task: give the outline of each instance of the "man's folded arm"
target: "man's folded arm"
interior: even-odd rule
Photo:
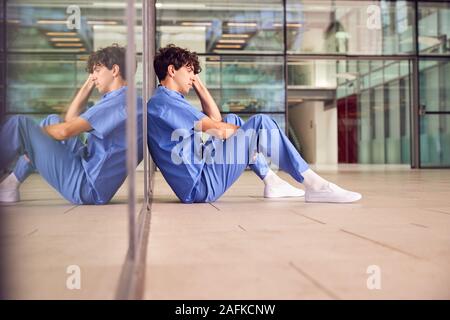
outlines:
[[[239,126],[233,124],[227,123],[220,121],[216,121],[205,115],[196,125],[195,129],[200,131],[205,132],[221,139],[227,139],[236,132]]]
[[[75,136],[77,136],[83,132],[87,132],[93,129],[88,121],[80,117],[76,117],[69,121],[53,125],[43,127],[43,129],[48,135],[57,140],[65,140]]]

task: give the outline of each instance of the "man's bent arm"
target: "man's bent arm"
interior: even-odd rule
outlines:
[[[82,111],[86,108],[86,105],[91,94],[95,86],[90,74],[88,78],[77,93],[75,97],[69,107],[64,117],[65,121],[70,121],[74,119],[79,116]]]
[[[57,140],[65,140],[72,137],[77,136],[82,132],[86,132],[92,130],[92,128],[88,121],[80,117],[77,117],[69,121],[53,125],[43,127],[43,129],[48,135]]]
[[[199,130],[203,132],[207,132],[208,134],[212,135],[221,139],[227,139],[236,132],[239,128],[239,126],[233,124],[227,123],[220,121],[216,121],[207,116],[205,116],[198,122],[196,126],[196,130]]]
[[[222,121],[222,117],[219,109],[217,105],[206,87],[203,83],[198,75],[195,75],[195,79],[193,83],[193,88],[194,86],[195,91],[201,102],[203,112],[213,120],[218,121]]]

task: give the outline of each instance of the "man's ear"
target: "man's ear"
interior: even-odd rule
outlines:
[[[116,77],[117,77],[121,75],[120,71],[120,67],[116,64],[115,63],[112,67],[113,76]]]
[[[169,77],[173,78],[175,71],[176,71],[174,65],[169,65],[168,67],[167,74]]]

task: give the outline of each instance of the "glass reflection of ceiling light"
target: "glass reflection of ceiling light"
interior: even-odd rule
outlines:
[[[181,25],[184,26],[211,26],[211,22],[182,22]]]
[[[46,35],[49,36],[75,36],[78,34],[75,32],[47,32]]]
[[[13,19],[11,20],[7,20],[7,23],[12,24],[19,24],[20,22],[20,20]]]
[[[253,23],[237,22],[228,22],[227,25],[230,26],[234,26],[251,27],[256,27],[257,25],[257,23]]]
[[[240,49],[241,47],[241,45],[232,45],[218,44],[217,43],[216,48],[229,49]]]
[[[246,40],[238,39],[221,39],[217,42],[222,43],[246,43]]]
[[[194,3],[156,3],[155,6],[158,9],[197,9],[206,8],[206,4]]]
[[[127,7],[127,3],[125,2],[120,3],[120,2],[115,3],[113,2],[109,3],[103,2],[93,2],[92,6],[95,7],[105,8],[112,9],[124,9]],[[135,8],[141,8],[143,4],[139,3],[135,3]]]
[[[50,38],[50,41],[55,42],[80,42],[80,38]]]
[[[303,26],[302,24],[298,23],[288,23],[285,25],[289,28],[299,28]],[[281,27],[284,25],[280,23],[275,23],[274,22],[273,27]]]
[[[119,23],[116,21],[109,21],[105,20],[105,21],[96,20],[92,20],[87,22],[90,25],[116,25]]]
[[[39,20],[38,19],[37,24],[67,24],[67,20]]]
[[[81,43],[55,43],[54,45],[57,47],[81,47],[84,45]]]
[[[225,38],[247,38],[250,36],[247,34],[223,34],[222,37]]]

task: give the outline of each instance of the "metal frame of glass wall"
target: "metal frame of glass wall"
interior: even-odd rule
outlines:
[[[6,111],[6,100],[7,102],[6,91],[7,63],[7,45],[6,41],[7,31],[6,6],[6,0],[2,0],[2,2],[0,5],[0,20],[1,18],[0,25],[2,26],[0,32],[0,63],[1,67],[0,72],[0,119],[5,115]]]
[[[129,245],[126,260],[123,266],[116,297],[118,299],[142,299],[144,292],[144,287],[146,255],[151,215],[151,207],[153,191],[153,175],[155,168],[147,149],[147,102],[151,95],[155,86],[155,75],[152,65],[153,57],[155,53],[155,31],[155,0],[142,0],[142,16],[143,66],[142,111],[143,115],[142,128],[143,135],[144,189],[144,199],[138,211],[136,207],[135,176],[137,158],[137,138],[135,129],[137,126],[134,106],[136,99],[136,90],[134,78],[134,68],[127,68],[128,89],[127,102],[128,107],[127,128],[127,142],[128,146],[127,153],[128,190],[128,225]],[[135,66],[136,62],[135,41],[135,0],[127,0],[127,8],[125,18],[127,22],[127,65]]]

